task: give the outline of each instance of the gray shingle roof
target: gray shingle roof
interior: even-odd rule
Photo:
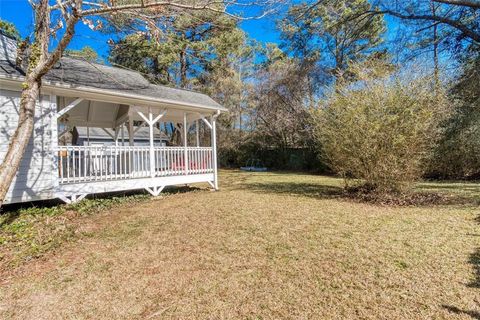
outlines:
[[[50,81],[92,87],[126,93],[131,93],[149,97],[202,105],[221,108],[221,106],[207,95],[197,92],[152,84],[140,74],[136,72],[120,68],[92,63],[78,59],[67,57],[62,57],[59,63],[47,73],[46,79]]]
[[[0,73],[3,74],[20,76],[24,76],[24,72],[19,68],[15,66],[15,63],[13,63],[7,60],[0,60]]]
[[[48,81],[66,83],[73,85],[85,86],[103,89],[137,92],[138,90],[142,90],[149,87],[150,83],[139,73],[118,68],[92,63],[78,59],[67,57],[62,57],[46,75],[45,77]]]
[[[152,84],[137,72],[115,67],[92,63],[79,59],[68,57],[62,57],[58,63],[45,75],[45,80],[55,83],[67,84],[74,87],[79,86],[100,89],[113,93],[126,94],[134,94],[144,96],[153,99],[174,101],[180,103],[199,105],[224,110],[224,108],[207,95],[197,92]],[[0,66],[0,74],[22,76],[24,76],[24,72],[15,65],[15,59],[16,52],[13,52],[10,41],[2,34],[0,34]]]

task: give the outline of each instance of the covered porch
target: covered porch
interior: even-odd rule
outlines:
[[[57,169],[56,190],[57,196],[65,202],[75,202],[92,193],[109,192],[137,189],[145,189],[154,196],[158,196],[165,186],[202,182],[208,182],[214,189],[218,189],[216,146],[216,119],[220,111],[190,106],[162,104],[158,105],[133,105],[82,98],[54,97],[57,109],[51,126],[57,129],[55,143],[55,161]],[[102,128],[112,140],[111,144],[61,145],[58,136],[76,126],[91,128]],[[149,129],[150,137],[148,146],[135,144],[135,133],[145,126]],[[177,139],[168,144],[162,143],[155,132],[160,132],[167,134],[175,134]]]

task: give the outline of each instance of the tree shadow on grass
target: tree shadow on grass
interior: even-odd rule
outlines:
[[[476,289],[480,289],[480,247],[477,247],[475,251],[471,254],[468,261],[472,266],[474,274],[471,282],[467,284],[468,287]],[[464,314],[469,316],[474,319],[480,319],[480,310],[462,310],[456,306],[443,305],[442,307],[446,309],[452,313],[459,314]],[[480,215],[474,220],[480,225]],[[476,301],[479,307],[480,309],[480,302]],[[476,234],[472,236],[480,236]]]
[[[0,218],[4,218],[2,219],[4,220],[0,219],[0,229],[5,226],[11,224],[19,217],[20,213],[19,211],[11,211],[13,212],[2,213],[3,216],[1,217]]]
[[[475,252],[474,252],[470,255],[469,262],[472,266],[474,271],[474,279],[469,283],[469,287],[475,288],[479,288],[480,290],[480,247],[477,247]],[[475,219],[476,223],[480,225],[480,215],[478,215]],[[480,237],[480,234],[476,234],[472,235],[475,236]]]
[[[247,183],[244,188],[256,192],[282,194],[322,199],[340,198],[345,195],[344,189],[337,186],[325,185],[310,183],[299,183],[289,182],[273,183]]]
[[[263,183],[245,183],[241,185],[243,189],[270,194],[282,194],[306,197],[318,199],[330,199],[335,198],[354,202],[367,203],[374,205],[391,206],[403,206],[428,207],[438,205],[450,205],[473,206],[478,205],[475,199],[460,196],[434,192],[416,192],[394,195],[396,194],[379,194],[366,192],[361,188],[353,188],[346,190],[340,186],[311,183],[291,182],[268,182]]]
[[[474,278],[469,285],[469,287],[477,288],[480,289],[480,247],[477,247],[476,251],[470,255],[469,263],[472,265],[474,272]],[[476,223],[480,225],[480,215],[478,215],[475,219]],[[475,234],[474,236],[480,237],[480,234]]]
[[[456,307],[447,305],[443,305],[441,306],[449,311],[449,312],[460,315],[461,314],[467,315],[474,319],[480,319],[480,312],[472,310],[462,310]]]
[[[477,288],[480,289],[480,247],[478,248],[477,248],[475,252],[470,255],[469,263],[472,264],[474,271],[474,278],[469,285],[469,287]]]
[[[469,203],[473,205],[480,205],[480,184],[476,183],[454,182],[434,182],[430,184],[422,183],[417,185],[416,190],[440,192],[454,196],[458,199],[462,199],[464,203]]]

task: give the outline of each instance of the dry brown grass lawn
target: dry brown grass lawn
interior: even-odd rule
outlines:
[[[480,250],[479,209],[473,205],[424,207],[385,207],[353,202],[337,196],[340,180],[318,176],[293,174],[221,172],[222,191],[216,192],[203,190],[171,195],[89,217],[85,223],[96,223],[95,231],[65,244],[53,253],[23,266],[5,276],[0,285],[0,317],[7,319],[349,319],[365,318],[380,319],[468,319],[480,317]],[[423,188],[465,193],[474,198],[480,198],[480,186],[473,184],[463,186],[426,184]]]

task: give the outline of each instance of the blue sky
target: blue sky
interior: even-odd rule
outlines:
[[[0,0],[0,17],[4,20],[6,20],[15,24],[23,37],[29,36],[33,30],[33,14],[30,6],[26,0]],[[111,35],[106,35],[99,32],[92,31],[82,23],[76,25],[76,32],[73,40],[69,46],[72,49],[81,49],[83,46],[88,45],[94,48],[102,58],[108,57],[108,47],[107,40],[114,37]],[[262,19],[243,21],[240,27],[252,38],[262,42],[279,42],[278,33],[275,29],[275,24],[272,17]]]
[[[26,0],[0,0],[0,17],[15,24],[21,33],[22,37],[26,37],[32,34],[33,28],[33,14],[30,6]],[[104,60],[107,61],[109,46],[106,42],[111,38],[115,39],[114,35],[109,35],[96,31],[92,31],[81,22],[76,25],[76,32],[73,40],[68,47],[71,49],[80,49],[87,45],[93,47]],[[275,27],[274,20],[279,18],[277,14],[260,19],[244,21],[241,24],[241,28],[252,38],[260,42],[279,42],[279,34]],[[396,32],[399,26],[398,21],[392,18],[386,17],[387,25],[387,32],[385,36],[387,41],[386,45],[389,46],[393,44],[398,46],[398,39],[396,39]],[[442,63],[447,58],[442,55],[440,59]],[[293,2],[299,2],[299,0],[293,0]]]

